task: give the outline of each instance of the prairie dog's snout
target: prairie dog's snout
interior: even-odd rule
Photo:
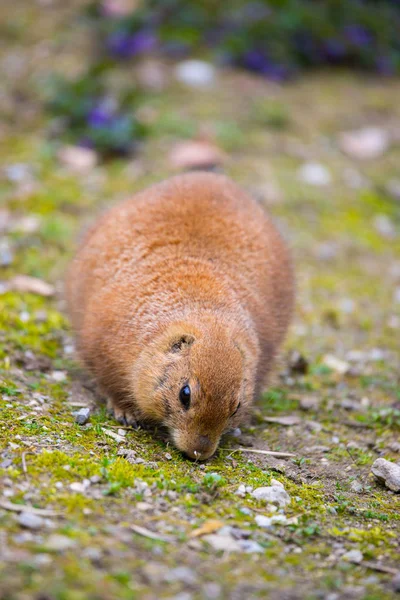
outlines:
[[[97,379],[119,418],[129,423],[139,420],[162,424],[167,427],[176,446],[195,460],[203,460],[213,455],[224,431],[240,424],[265,381],[288,325],[292,309],[294,292],[292,269],[286,246],[261,207],[226,177],[208,173],[193,173],[176,177],[149,188],[113,208],[99,220],[87,235],[68,271],[66,282],[68,308],[76,334],[81,358]]]
[[[213,443],[209,437],[205,435],[200,435],[194,438],[192,441],[188,440],[182,446],[180,436],[173,435],[175,445],[180,449],[189,457],[195,460],[205,460],[210,457],[215,453],[218,443],[219,442]]]

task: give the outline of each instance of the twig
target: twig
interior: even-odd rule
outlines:
[[[110,437],[116,441],[117,443],[121,443],[125,441],[125,439],[124,437],[119,435],[113,431],[103,427],[101,428],[104,434]]]
[[[28,452],[22,452],[21,458],[22,462],[23,473],[24,473],[26,480],[28,477],[26,461],[26,455],[29,454],[35,454],[32,452],[26,451]]]
[[[146,528],[136,525],[131,525],[130,528],[137,534],[152,540],[167,542],[172,542],[174,541],[172,537],[164,535],[154,533],[153,531],[149,530]]]
[[[360,564],[365,567],[379,572],[386,573],[393,575],[396,575],[400,571],[394,567],[390,567],[369,561],[362,561]]]
[[[359,422],[355,421],[346,420],[345,422],[344,420],[344,424],[350,427],[357,428],[373,429],[372,428],[372,426],[366,423]]]
[[[6,501],[0,500],[0,508],[11,511],[16,512],[27,512],[33,514],[39,515],[45,517],[61,516],[62,513],[55,511],[51,509],[44,509],[36,508],[32,506],[28,505],[16,504]]]
[[[276,457],[284,458],[289,457],[294,457],[297,455],[290,453],[283,452],[267,451],[258,449],[244,448],[238,448],[233,450],[229,456],[238,451],[265,455]],[[226,449],[228,451],[232,449]]]

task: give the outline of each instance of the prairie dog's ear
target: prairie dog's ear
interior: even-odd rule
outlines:
[[[194,343],[195,339],[193,335],[189,334],[178,335],[173,337],[170,344],[169,351],[173,353],[178,353],[186,347],[190,346]]]

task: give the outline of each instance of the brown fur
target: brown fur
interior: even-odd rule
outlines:
[[[145,190],[107,212],[88,234],[69,270],[66,283],[69,311],[77,335],[80,354],[109,397],[117,415],[125,415],[128,421],[146,420],[166,425],[176,446],[192,457],[204,459],[213,454],[223,432],[241,421],[266,378],[287,328],[293,305],[293,275],[286,246],[261,207],[232,182],[223,176],[206,173],[194,173],[175,177]],[[187,383],[191,386],[192,400],[188,411],[179,402],[179,390]],[[235,416],[231,417],[239,401],[241,405]]]

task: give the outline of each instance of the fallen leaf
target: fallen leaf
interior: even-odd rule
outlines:
[[[301,423],[301,418],[295,415],[286,415],[288,416],[278,417],[264,417],[264,421],[268,422],[275,423],[286,426],[291,426],[296,425]]]
[[[16,275],[11,279],[2,283],[0,286],[0,293],[5,293],[9,291],[14,291],[24,293],[31,293],[47,297],[53,296],[55,292],[54,286],[38,278],[22,275]]]
[[[211,143],[206,141],[188,141],[186,142],[180,142],[173,147],[169,155],[169,160],[173,168],[178,169],[205,168],[213,167],[222,163],[225,159],[225,155],[218,147]]]
[[[224,523],[218,520],[208,520],[200,527],[194,530],[190,535],[191,538],[199,537],[204,535],[213,533],[224,527]]]

